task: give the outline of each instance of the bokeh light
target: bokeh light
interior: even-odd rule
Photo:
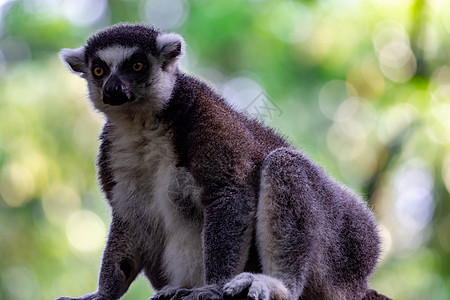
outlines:
[[[35,295],[39,294],[39,287],[37,278],[35,274],[29,268],[22,266],[13,266],[1,271],[1,278],[3,286],[6,292],[9,299],[28,300],[35,299]]]
[[[98,215],[91,211],[87,210],[79,210],[71,213],[66,224],[66,233],[69,241],[74,250],[84,253],[87,252],[97,251],[103,248],[106,236],[105,225]]]
[[[91,25],[99,21],[105,14],[107,10],[107,0],[78,0],[76,1],[64,0],[62,10],[64,14],[74,25],[81,26],[86,26]]]
[[[377,133],[378,139],[382,142],[386,144],[390,142],[395,138],[399,136],[399,134],[410,126],[418,116],[419,112],[416,107],[411,104],[407,103],[401,103],[391,106],[380,118],[377,128]]]
[[[358,95],[354,87],[349,83],[345,81],[339,80],[332,80],[323,85],[320,91],[318,100],[320,108],[323,114],[330,119],[334,119],[337,110],[341,103],[350,98]]]
[[[146,21],[164,30],[169,30],[177,28],[181,26],[186,20],[189,14],[189,3],[184,0],[146,0],[143,11],[144,15],[143,16]]]
[[[400,226],[406,228],[411,235],[417,234],[427,226],[430,221],[434,211],[433,192],[433,182],[432,171],[426,163],[418,159],[411,159],[399,168],[395,175],[393,185],[396,192],[396,215]]]
[[[416,59],[410,45],[408,34],[402,25],[396,21],[385,20],[378,23],[375,28],[373,34],[373,42],[380,64],[380,69],[386,77],[395,82],[405,82],[412,78],[416,70]]]
[[[262,91],[262,87],[250,78],[241,76],[242,77],[236,77],[226,81],[220,88],[221,92],[230,104],[242,111],[246,109],[251,103]]]
[[[392,242],[393,244],[392,236],[388,228],[382,224],[379,224],[379,228],[378,228],[381,239],[381,255],[380,260],[382,261],[388,258],[389,255],[392,249]]]
[[[350,69],[347,74],[347,80],[349,84],[354,87],[354,89],[358,91],[358,96],[366,98],[377,98],[383,96],[386,87],[385,82],[384,76],[380,71],[378,63],[372,55],[368,55],[363,58],[361,62]]]
[[[313,16],[307,7],[300,3],[292,1],[284,1],[274,7],[270,14],[270,20],[269,20],[271,29],[275,36],[282,41],[289,43],[295,43],[305,41],[311,35],[314,23]]]
[[[42,207],[46,217],[53,224],[59,226],[63,225],[67,220],[72,213],[77,211],[81,209],[81,200],[79,196],[76,191],[72,188],[68,186],[58,185],[52,185],[48,190],[42,197]]]
[[[18,164],[11,164],[11,165],[4,167],[1,175],[0,194],[7,205],[14,207],[18,207],[24,205],[29,198],[33,191],[35,186],[34,179],[31,173],[24,167]]]

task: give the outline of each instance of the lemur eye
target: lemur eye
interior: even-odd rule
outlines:
[[[141,71],[144,67],[144,64],[141,62],[137,62],[132,65],[132,69],[137,72]]]
[[[93,70],[93,72],[94,76],[99,77],[101,77],[104,73],[104,69],[100,67],[95,67]]]

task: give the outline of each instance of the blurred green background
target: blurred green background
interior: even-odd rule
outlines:
[[[165,30],[182,33],[187,43],[187,53],[181,63],[184,70],[208,81],[238,108],[256,115],[276,128],[321,165],[331,174],[363,195],[377,215],[383,240],[383,255],[378,268],[371,281],[371,286],[395,299],[450,299],[450,19],[450,1],[434,0],[366,0],[320,0],[298,1],[262,0],[242,1],[130,0],[0,0],[0,299],[52,299],[58,296],[76,296],[95,290],[102,249],[105,242],[110,213],[97,186],[94,164],[102,118],[89,104],[83,80],[69,73],[58,60],[57,53],[63,47],[78,47],[95,31],[110,24],[124,21],[151,23]],[[138,278],[124,299],[145,299],[153,293],[144,278]]]

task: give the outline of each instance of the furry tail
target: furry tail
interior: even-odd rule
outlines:
[[[377,291],[373,290],[368,290],[365,297],[361,300],[392,300],[392,299],[387,297],[383,295],[378,293]]]

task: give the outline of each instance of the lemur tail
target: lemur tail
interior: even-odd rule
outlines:
[[[368,290],[365,297],[361,300],[391,300],[393,299],[389,298],[388,297],[378,293],[377,291],[373,290]]]

